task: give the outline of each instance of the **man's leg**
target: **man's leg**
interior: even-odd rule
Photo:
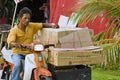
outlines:
[[[26,56],[25,60],[25,64],[24,75],[23,80],[30,80],[31,76],[32,70],[36,67],[34,59],[34,54],[30,54]]]
[[[12,59],[14,66],[12,71],[11,80],[20,80],[20,74],[23,69],[23,63],[22,65],[23,58],[22,60],[23,57],[18,54],[14,54],[13,56],[12,54]]]

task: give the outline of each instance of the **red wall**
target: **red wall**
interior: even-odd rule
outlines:
[[[59,19],[60,15],[64,15],[69,17],[70,16],[72,12],[70,12],[70,9],[74,7],[72,6],[75,6],[75,1],[77,0],[50,0],[50,22],[55,23],[57,24]],[[100,20],[100,18],[101,20],[103,15],[101,15],[97,17],[94,22],[88,24],[80,25],[78,26],[81,27],[87,27],[94,30],[94,34],[96,34],[100,32],[106,28],[106,25],[105,24],[107,20],[105,18],[101,24]]]
[[[59,20],[60,15],[70,16],[71,14],[70,10],[74,5],[76,0],[50,0],[50,22],[57,23],[58,23],[58,18]]]

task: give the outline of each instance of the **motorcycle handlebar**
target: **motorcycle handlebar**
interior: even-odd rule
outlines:
[[[28,44],[30,45],[25,45],[23,44],[18,47],[18,48],[26,50],[32,50],[39,49],[40,51],[40,49],[36,47],[40,47],[40,46],[35,47],[35,45],[38,45],[36,44],[32,45]],[[54,47],[56,45],[52,44],[46,44],[48,45],[44,45],[44,49],[46,49],[52,46]]]
[[[29,49],[30,50],[31,49],[30,46],[21,45],[17,48],[24,49]]]

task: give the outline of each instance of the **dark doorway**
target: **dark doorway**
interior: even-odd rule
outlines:
[[[20,9],[24,7],[27,7],[31,9],[32,11],[32,15],[31,22],[45,22],[44,11],[45,10],[42,10],[38,9],[42,6],[44,6],[42,5],[48,1],[46,0],[24,0],[18,4],[17,10],[17,14],[18,14]]]

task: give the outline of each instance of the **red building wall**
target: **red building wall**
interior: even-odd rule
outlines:
[[[73,5],[74,7],[76,3],[75,1],[77,0],[50,0],[50,22],[54,23],[58,23],[58,22],[60,15],[64,15],[69,17],[70,16],[72,12],[70,11],[72,7],[73,9]],[[106,19],[104,20],[103,21],[101,24],[100,20],[102,17],[102,15],[101,15],[97,17],[94,22],[88,24],[80,25],[78,26],[81,27],[87,27],[94,30],[94,34],[96,34],[100,32],[106,28],[106,25],[105,24],[107,20]]]

